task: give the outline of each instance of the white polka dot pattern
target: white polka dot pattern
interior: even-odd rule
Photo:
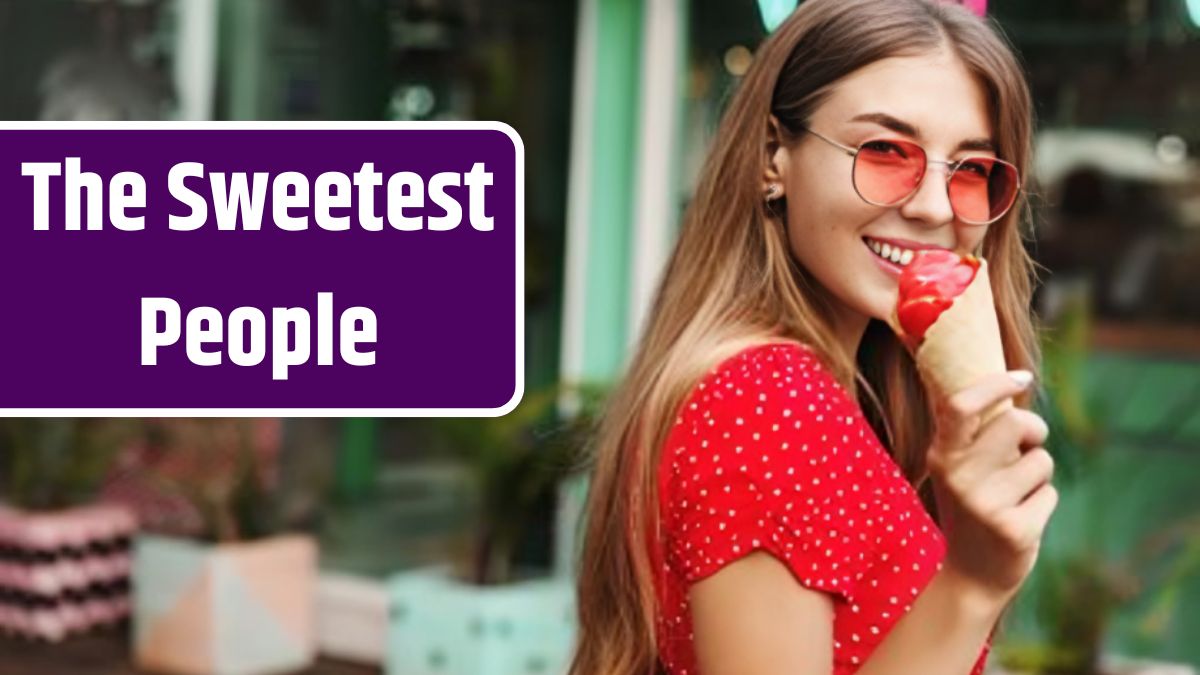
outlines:
[[[753,551],[763,549],[786,564],[799,584],[831,594],[835,604],[833,673],[855,673],[940,567],[946,550],[943,536],[890,456],[880,443],[854,401],[808,347],[774,343],[749,347],[712,368],[686,398],[664,445],[658,474],[663,538],[654,557],[663,567],[655,571],[659,597],[658,632],[661,658],[670,675],[699,675],[695,666],[687,592],[688,585]],[[985,645],[972,675],[982,672],[990,645]]]

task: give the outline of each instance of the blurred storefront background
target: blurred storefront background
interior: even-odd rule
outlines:
[[[218,641],[195,648],[210,671],[277,664],[329,673],[556,673],[570,645],[572,556],[584,483],[575,470],[587,423],[635,339],[724,103],[773,23],[797,3],[766,0],[0,0],[0,120],[501,120],[518,130],[526,148],[526,401],[502,420],[294,419],[242,422],[0,420],[0,674],[171,671],[169,629],[189,610],[221,623],[217,609],[188,606],[186,588],[255,588],[249,559],[280,542],[285,568],[313,570],[290,580],[297,607],[268,600],[240,612],[270,617],[243,632],[259,649]],[[1200,315],[1200,3],[1196,0],[992,0],[986,9],[1019,50],[1034,89],[1038,120],[1031,252],[1045,268],[1034,309],[1045,323],[1047,395],[1040,404],[1053,428],[1064,500],[1051,526],[1038,572],[1009,616],[994,664],[1016,672],[1189,672],[1200,665]],[[98,502],[116,503],[139,516],[143,536],[128,535],[103,517],[63,510]],[[100,557],[95,581],[78,570],[84,549]],[[28,578],[34,568],[51,570],[39,586]],[[245,573],[230,580],[214,571],[233,566]],[[1108,670],[1087,670],[1098,655]]]

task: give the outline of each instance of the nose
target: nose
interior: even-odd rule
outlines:
[[[950,203],[947,187],[947,174],[950,168],[940,163],[930,162],[925,175],[916,193],[901,205],[899,211],[907,219],[922,222],[933,229],[954,221],[954,213]]]

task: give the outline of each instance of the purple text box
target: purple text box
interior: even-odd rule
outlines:
[[[27,124],[0,129],[0,198],[6,217],[0,228],[4,331],[0,332],[0,412],[12,415],[500,415],[515,407],[523,392],[523,147],[514,130],[500,123],[317,124],[252,123],[68,125]],[[349,230],[331,231],[318,227],[314,207],[290,208],[290,216],[308,216],[308,229],[286,232],[272,220],[272,190],[268,181],[260,231],[217,229],[210,174],[297,172],[307,179],[311,201],[318,175],[334,171],[352,177],[370,162],[384,183],[374,189],[374,211],[384,223],[379,231],[363,229],[358,186],[352,186],[350,208],[332,208],[331,216],[349,216]],[[266,317],[265,359],[252,367],[232,364],[226,339],[204,345],[205,351],[222,353],[220,366],[196,365],[186,352],[186,315],[200,305],[219,310],[229,331],[231,313],[238,307],[258,308]],[[48,177],[48,230],[35,230],[35,177],[23,174],[23,163],[60,163],[77,156],[81,170],[103,179],[103,229],[89,231],[85,207],[80,231],[66,230],[64,176]],[[446,217],[450,212],[432,200],[431,182],[436,174],[460,174],[459,186],[442,182],[441,193],[461,207],[461,222],[448,230],[399,230],[389,222],[388,179],[399,171],[416,173],[424,184],[424,205],[397,211],[408,217]],[[273,378],[272,308],[303,307],[311,318],[310,359],[286,370],[286,379]],[[181,307],[180,339],[156,350],[157,365],[143,365],[142,298],[171,298]],[[369,308],[376,317],[376,340],[358,349],[374,351],[374,365],[350,365],[341,358],[339,315],[354,306]],[[144,216],[144,230],[123,232],[109,220],[111,178],[125,170],[145,179],[145,208],[127,209],[126,216]],[[172,168],[183,162],[202,163],[205,174],[182,183],[207,203],[208,221],[192,231],[170,230],[169,216],[186,216],[191,209],[167,181]],[[332,364],[318,365],[318,293],[332,293]],[[491,176],[490,185],[470,189],[464,178],[477,164]],[[476,229],[471,209],[476,188],[484,198],[476,214],[490,219],[491,230]],[[301,335],[289,333],[286,348],[298,348]]]

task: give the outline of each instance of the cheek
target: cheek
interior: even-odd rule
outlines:
[[[976,254],[983,254],[982,246],[991,227],[976,227],[966,226],[959,231],[958,238],[960,249],[965,252]]]
[[[818,246],[828,243],[829,236],[853,230],[871,219],[875,213],[874,208],[862,201],[854,190],[848,175],[843,176],[840,167],[813,167],[805,165],[793,165],[797,169],[788,184],[788,229],[791,236],[806,244]]]
[[[836,230],[834,224],[838,222],[836,210],[830,209],[828,204],[812,199],[789,201],[787,212],[787,235],[789,248],[796,259],[811,272],[818,272],[822,264],[830,258],[830,246],[834,239],[832,230]]]
[[[793,251],[801,261],[818,265],[837,264],[831,259],[843,256],[847,245],[858,240],[862,229],[878,214],[851,191],[848,195],[837,191],[813,192],[804,193],[810,196],[804,200],[789,199],[787,225],[789,238]]]
[[[866,250],[860,240],[861,230],[871,221],[870,214],[862,214],[858,206],[840,201],[831,200],[823,202],[789,205],[788,244],[793,258],[822,286],[844,302],[854,304],[851,298],[861,292],[858,280],[864,272],[863,265],[871,262],[863,254]]]

